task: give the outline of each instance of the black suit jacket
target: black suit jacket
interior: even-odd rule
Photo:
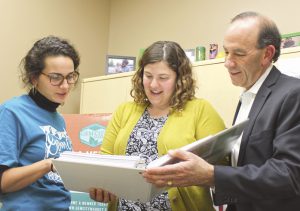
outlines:
[[[224,204],[230,204],[227,210],[248,211],[271,211],[300,210],[300,80],[281,74],[274,66],[259,90],[251,108],[249,115],[249,122],[244,131],[241,144],[238,162],[238,167],[219,166],[215,166],[215,196],[214,200],[217,205]]]

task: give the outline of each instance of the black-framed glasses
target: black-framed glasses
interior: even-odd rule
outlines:
[[[63,84],[64,79],[66,79],[68,84],[75,84],[78,80],[79,76],[79,72],[75,71],[72,72],[65,76],[59,73],[52,73],[46,74],[42,72],[40,73],[48,77],[50,81],[51,85],[56,86],[61,86],[59,85]]]

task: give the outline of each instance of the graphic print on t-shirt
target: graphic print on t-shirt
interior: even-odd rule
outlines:
[[[40,126],[44,133],[46,138],[45,145],[45,154],[44,159],[52,158],[56,158],[59,157],[60,153],[64,152],[65,151],[72,151],[72,147],[70,139],[67,134],[66,130],[62,131],[59,131],[52,127],[53,126],[47,125],[49,126]],[[56,183],[62,183],[62,180],[58,173],[50,171],[48,174],[48,178]]]

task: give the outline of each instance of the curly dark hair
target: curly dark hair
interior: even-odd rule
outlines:
[[[257,49],[261,49],[269,45],[273,45],[275,49],[275,53],[272,59],[274,63],[275,62],[277,61],[280,55],[281,49],[281,36],[278,28],[274,22],[270,19],[256,12],[251,11],[247,11],[239,14],[232,19],[231,22],[232,23],[238,20],[240,20],[250,18],[257,18],[259,22],[259,33],[257,43]]]
[[[184,107],[187,102],[195,97],[195,80],[193,79],[191,62],[186,55],[183,49],[176,42],[168,41],[157,41],[148,47],[145,51],[142,57],[139,62],[139,67],[132,79],[132,83],[133,87],[130,93],[136,103],[147,105],[149,105],[149,101],[145,93],[143,82],[144,67],[149,64],[152,64],[157,62],[164,61],[176,74],[176,80],[175,91],[170,101],[171,111],[181,111]]]
[[[73,62],[74,66],[74,71],[78,71],[78,67],[80,63],[80,58],[77,51],[75,49],[67,40],[54,36],[47,36],[35,42],[32,48],[28,52],[26,56],[22,59],[20,65],[21,77],[25,88],[26,86],[29,90],[32,86],[32,79],[37,78],[41,73],[45,67],[45,59],[50,56],[65,56],[71,58]]]

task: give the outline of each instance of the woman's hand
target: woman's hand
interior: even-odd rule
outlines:
[[[99,202],[106,203],[112,202],[116,200],[116,196],[113,194],[102,189],[98,188],[90,188],[89,191],[90,198],[94,200]]]

